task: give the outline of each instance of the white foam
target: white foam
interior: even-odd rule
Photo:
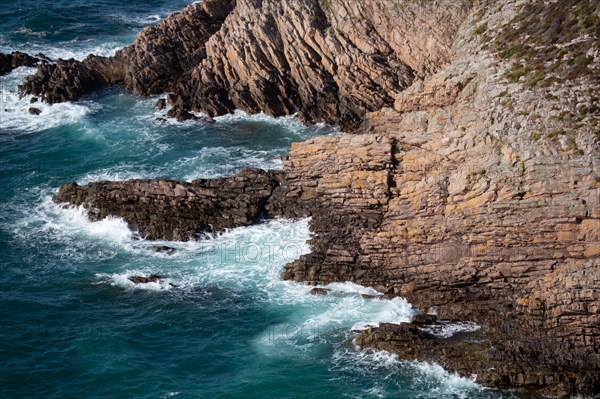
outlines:
[[[132,239],[133,234],[122,219],[108,218],[99,222],[89,222],[82,207],[66,208],[53,204],[48,196],[28,217],[25,223],[17,227],[25,237],[39,238],[34,234],[47,234],[59,240],[68,239],[65,245],[80,245],[76,251],[96,257],[102,251],[86,251],[91,242],[100,247],[108,244],[118,253],[128,254],[125,262],[114,263],[115,270],[96,274],[97,284],[105,284],[127,290],[167,292],[171,295],[210,286],[226,288],[228,293],[253,292],[253,301],[266,302],[270,306],[284,306],[290,310],[284,322],[274,325],[256,336],[253,342],[254,349],[263,356],[303,357],[312,358],[325,347],[333,346],[332,361],[333,375],[349,372],[358,377],[379,372],[373,378],[373,384],[364,390],[365,396],[385,397],[390,395],[389,379],[403,380],[401,373],[411,370],[411,383],[420,384],[418,390],[428,398],[451,396],[465,398],[475,390],[481,390],[474,378],[466,379],[445,371],[441,366],[424,363],[403,362],[391,353],[356,350],[349,344],[355,335],[350,330],[385,322],[395,323],[409,321],[415,311],[405,299],[367,299],[361,295],[378,295],[374,289],[350,283],[335,283],[323,286],[330,292],[323,296],[310,295],[311,286],[281,280],[279,274],[283,265],[310,251],[307,240],[310,236],[308,219],[296,222],[278,219],[256,225],[234,229],[200,242],[137,241]],[[157,274],[168,277],[157,282],[134,284],[129,277]],[[172,256],[153,252],[152,245],[169,245],[177,250]],[[159,263],[147,262],[154,258],[164,258]]]
[[[249,114],[241,110],[237,110],[232,113],[214,118],[218,123],[232,123],[252,121],[255,122],[261,122],[279,125],[292,133],[297,134],[300,138],[305,139],[315,135],[315,129],[318,133],[318,135],[331,135],[340,134],[338,127],[329,126],[323,123],[318,123],[311,127],[307,127],[297,116],[297,114],[287,116],[273,117],[261,112],[256,114]]]
[[[36,211],[38,221],[42,222],[39,229],[43,232],[47,232],[52,231],[62,235],[79,236],[85,236],[89,238],[101,240],[106,242],[123,244],[131,241],[134,234],[123,219],[111,216],[99,221],[90,221],[87,215],[87,211],[81,206],[66,207],[62,205],[53,203],[50,198],[47,198]]]
[[[441,365],[424,362],[411,362],[407,363],[416,373],[416,379],[429,387],[428,394],[434,397],[447,397],[468,398],[473,391],[482,391],[484,388],[476,383],[476,376],[474,375],[469,378],[462,377],[455,373],[451,373],[444,369]]]
[[[147,271],[127,271],[122,273],[106,274],[100,273],[96,275],[100,283],[105,283],[125,289],[129,290],[138,289],[152,291],[168,291],[175,287],[175,282],[169,278],[163,278],[156,282],[140,283],[135,283],[128,278],[135,276],[145,276],[151,274]]]
[[[119,164],[119,165],[107,168],[105,168],[92,172],[86,174],[76,179],[76,182],[80,185],[85,185],[92,182],[103,181],[121,181],[137,179],[150,179],[155,178],[158,176],[157,172],[144,170],[140,170],[140,168],[130,164]]]
[[[458,333],[465,332],[474,332],[480,330],[481,326],[475,323],[471,322],[445,322],[441,321],[434,325],[425,327],[420,327],[421,330],[429,333],[437,337],[442,338],[448,338]]]
[[[303,312],[290,316],[289,321],[271,327],[268,331],[263,332],[256,340],[260,351],[266,353],[287,353],[282,349],[289,346],[296,347],[301,343],[301,347],[305,351],[313,349],[317,345],[326,342],[334,335],[341,334],[345,336],[352,331],[364,329],[370,326],[377,326],[382,322],[394,323],[405,322],[411,319],[413,312],[411,305],[404,298],[395,298],[391,300],[371,299],[363,298],[363,294],[372,294],[375,290],[350,283],[337,283],[322,287],[330,290],[327,295],[319,296],[309,295],[310,291],[313,287],[291,283],[287,283],[279,294],[283,299],[278,299],[274,302],[284,303],[288,300],[295,304],[302,303],[308,305]]]
[[[272,151],[256,150],[236,146],[232,147],[206,147],[199,150],[197,155],[180,159],[172,164],[174,171],[191,170],[183,176],[183,180],[190,182],[193,180],[201,178],[213,178],[231,176],[246,167],[253,167],[267,170],[270,169],[279,170],[283,168],[283,161],[278,157],[276,149]]]
[[[35,72],[35,68],[26,68],[22,67],[16,69],[11,73],[0,78],[0,129],[8,129],[17,130],[20,132],[31,132],[51,128],[62,124],[75,123],[90,112],[92,105],[89,103],[72,103],[68,102],[51,105],[39,101],[34,104],[30,103],[32,96],[19,97],[17,86],[26,76]],[[41,115],[33,115],[29,113],[29,107],[35,107],[41,111]]]
[[[16,51],[24,52],[32,55],[41,53],[53,60],[60,58],[63,59],[71,59],[82,60],[90,54],[101,56],[113,56],[119,49],[123,48],[126,44],[121,42],[112,41],[99,43],[94,39],[83,39],[85,40],[76,39],[50,46],[45,43],[40,43],[33,41],[23,45],[15,46],[4,38],[0,36],[0,52],[5,53],[10,53]],[[44,32],[34,32],[23,28],[21,33],[38,38],[46,34]]]
[[[346,293],[351,294],[364,295],[381,296],[382,294],[371,287],[367,287],[363,286],[350,282],[337,282],[335,283],[331,283],[327,285],[318,287],[327,289],[334,293]]]
[[[344,346],[335,349],[332,358],[331,370],[335,380],[338,375],[346,376],[340,378],[354,378],[355,375],[368,376],[372,386],[364,389],[363,394],[356,397],[368,396],[372,392],[380,394],[384,397],[395,396],[401,391],[419,392],[419,398],[428,399],[434,399],[450,397],[455,398],[469,398],[476,392],[486,390],[475,382],[476,377],[466,378],[449,372],[439,365],[429,363],[400,360],[397,355],[385,351],[363,350],[354,350]],[[406,386],[407,377],[409,377],[409,386]]]
[[[36,32],[28,28],[22,27],[21,27],[17,29],[13,32],[15,33],[23,35],[30,36],[38,38],[42,38],[48,35],[50,33],[46,31],[42,31]]]
[[[135,163],[128,163],[124,162],[81,175],[74,180],[82,185],[97,181],[110,180],[116,181],[136,179],[154,179],[164,177],[190,182],[197,179],[210,179],[231,176],[246,167],[251,167],[269,170],[281,170],[284,162],[272,152],[266,151],[246,149],[239,147],[206,147],[198,150],[198,155],[182,157],[158,167],[150,169]],[[159,148],[158,151],[162,152],[168,150]],[[227,163],[226,159],[235,159]]]

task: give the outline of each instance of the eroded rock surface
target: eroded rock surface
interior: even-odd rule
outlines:
[[[123,84],[126,89],[141,95],[159,94],[173,90],[176,81],[189,79],[190,70],[200,64],[206,56],[205,43],[220,27],[229,12],[235,4],[235,0],[207,0],[190,5],[184,11],[172,14],[167,20],[155,26],[148,27],[138,34],[133,44],[117,52],[114,57],[105,57],[90,55],[82,61],[60,59],[53,63],[44,63],[39,66],[36,74],[29,77],[20,87],[22,93],[40,96],[45,102],[54,103],[75,100],[88,93],[115,84]]]
[[[16,51],[9,54],[0,53],[0,76],[2,76],[9,73],[13,70],[20,67],[34,67],[40,62],[47,60],[47,59],[44,55],[40,54],[36,56],[31,56],[22,52]]]
[[[280,175],[255,169],[245,169],[232,177],[213,179],[198,179],[190,183],[167,180],[134,180],[122,182],[96,182],[83,186],[72,183],[61,187],[58,193],[53,199],[56,203],[66,203],[85,207],[91,220],[100,220],[108,216],[122,217],[132,228],[148,239],[187,240],[197,237],[203,233],[221,232],[226,229],[253,224],[258,220],[271,193],[279,183]]]
[[[180,13],[174,14],[158,25],[144,29],[131,45],[109,58],[91,56],[82,62],[71,60],[45,65],[21,87],[23,93],[39,95],[50,103],[77,99],[87,93],[110,84],[122,83],[129,90],[142,95],[172,92],[182,99],[175,106],[186,111],[202,111],[213,117],[239,109],[252,113],[261,111],[276,116],[298,113],[307,121],[324,121],[351,129],[359,126],[365,113],[394,103],[396,97],[417,78],[421,79],[431,75],[451,60],[453,53],[451,46],[454,35],[466,16],[471,3],[467,0],[432,2],[349,1],[211,0],[192,4]]]

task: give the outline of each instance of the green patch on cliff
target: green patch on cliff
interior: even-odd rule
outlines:
[[[530,87],[549,87],[552,83],[566,80],[587,79],[600,82],[599,74],[590,67],[593,61],[587,52],[600,43],[600,2],[593,0],[568,0],[556,2],[549,2],[537,0],[523,6],[518,15],[502,27],[493,44],[493,49],[499,57],[506,60],[511,59],[517,61],[506,75],[510,82],[517,82],[523,75],[525,84]]]

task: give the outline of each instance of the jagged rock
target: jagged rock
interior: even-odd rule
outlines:
[[[235,4],[235,0],[209,0],[190,5],[182,12],[174,14],[158,25],[147,27],[138,36],[132,45],[117,52],[114,57],[104,57],[89,55],[84,61],[68,60],[59,60],[55,63],[43,63],[39,65],[37,73],[29,77],[19,88],[21,93],[39,95],[45,102],[54,103],[75,100],[88,93],[113,84],[124,84],[126,89],[142,95],[160,94],[173,88],[176,81],[183,78],[186,74],[206,57],[205,44],[206,40],[219,29],[230,8]]]
[[[22,52],[16,51],[9,54],[0,53],[0,76],[10,73],[14,69],[25,66],[26,67],[33,67],[43,60],[47,58],[41,54],[37,56],[31,56]]]
[[[346,280],[367,286],[385,287],[379,291],[403,297],[424,312],[435,311],[440,318],[474,321],[484,326],[487,344],[472,347],[465,337],[454,337],[452,345],[422,334],[415,325],[379,327],[359,340],[360,346],[391,350],[408,359],[416,358],[410,348],[422,349],[417,358],[441,363],[467,377],[477,373],[477,381],[490,386],[528,389],[547,395],[593,395],[599,393],[600,381],[600,249],[600,148],[593,122],[599,115],[580,115],[581,124],[559,119],[560,111],[547,111],[559,107],[567,111],[582,102],[592,102],[594,78],[584,74],[557,97],[543,88],[530,90],[507,79],[515,60],[503,61],[485,50],[484,38],[473,33],[482,23],[492,27],[489,40],[520,11],[521,4],[509,1],[470,16],[455,38],[456,58],[433,76],[417,81],[391,107],[367,114],[361,129],[365,134],[318,138],[294,144],[285,165],[286,179],[275,191],[267,207],[270,213],[291,217],[311,216],[311,253],[286,266],[281,277],[317,285]]]
[[[138,34],[133,44],[117,52],[114,58],[127,65],[124,83],[126,89],[142,95],[159,94],[172,91],[178,81],[189,79],[189,72],[200,64],[207,56],[205,46],[207,40],[220,29],[223,22],[235,5],[236,0],[209,0],[192,4],[180,12],[172,14],[164,21],[156,25],[148,27]]]
[[[34,107],[30,107],[28,110],[29,113],[33,115],[39,115],[41,114],[41,110],[37,108]]]
[[[163,110],[166,106],[167,105],[166,100],[167,99],[161,98],[159,99],[158,99],[155,105],[155,106],[159,111]]]
[[[414,315],[411,321],[412,324],[416,325],[420,325],[435,324],[437,320],[437,316],[430,314],[424,313],[420,313],[415,315]]]
[[[418,324],[412,323],[402,323],[398,324],[382,323],[376,328],[370,328],[360,332],[359,336],[354,341],[358,346],[380,350],[386,350],[398,354],[399,358],[436,363],[443,362],[445,366],[462,375],[468,376],[477,373],[478,382],[489,385],[501,379],[490,376],[502,376],[506,368],[520,369],[518,363],[504,363],[502,358],[490,360],[490,353],[494,338],[489,332],[484,330],[460,335],[459,337],[439,338],[432,335],[420,328]],[[506,388],[511,387],[510,381],[506,381],[506,385],[494,385]],[[522,384],[527,388],[536,389],[534,385]],[[490,364],[497,368],[489,371]]]
[[[198,118],[192,113],[180,107],[173,107],[167,112],[167,116],[175,119],[180,122],[188,120],[197,120]]]
[[[365,299],[377,299],[382,297],[377,295],[361,294],[361,297]]]
[[[102,57],[93,55],[89,55],[84,61],[78,61],[73,59],[67,60],[58,59],[55,63],[43,62],[39,64],[37,73],[28,77],[19,87],[21,93],[30,94],[40,97],[44,102],[53,103],[76,100],[84,95],[104,87],[122,82],[125,75],[125,65],[116,58]]]
[[[39,99],[36,97],[32,97],[30,100],[30,102],[31,104],[36,103],[37,103]]]
[[[278,173],[252,169],[245,169],[232,177],[213,179],[198,179],[190,183],[165,180],[134,180],[123,182],[99,182],[81,186],[74,183],[62,186],[53,200],[58,203],[67,203],[73,205],[84,205],[91,220],[100,220],[110,215],[121,217],[135,230],[148,239],[185,240],[194,239],[202,233],[222,232],[226,229],[253,224],[258,220],[270,195],[281,179]]]
[[[592,28],[582,34],[578,27],[590,25],[600,6],[590,0],[556,2],[503,0],[496,2],[414,2],[318,0],[218,0],[198,2],[137,36],[135,43],[112,58],[42,64],[22,89],[49,102],[75,98],[112,82],[142,95],[171,92],[167,99],[175,117],[188,118],[191,110],[219,116],[236,108],[275,115],[298,112],[305,121],[323,120],[363,134],[315,138],[295,145],[285,163],[285,180],[265,172],[253,172],[235,183],[237,177],[189,183],[162,181],[105,182],[64,186],[54,200],[84,205],[94,220],[110,214],[125,218],[132,227],[151,238],[188,239],[199,233],[253,223],[261,212],[294,218],[311,216],[311,253],[286,266],[282,278],[315,284],[348,281],[374,287],[388,297],[403,296],[425,313],[434,312],[442,319],[470,320],[484,326],[481,331],[438,339],[421,328],[433,318],[416,315],[414,323],[382,325],[362,333],[356,342],[363,347],[392,350],[404,358],[434,361],[489,386],[529,389],[547,395],[596,395],[600,389],[600,183],[598,88],[598,36]],[[539,53],[561,55],[529,63]]]
[[[320,288],[316,287],[317,288],[313,288],[310,290],[310,294],[315,295],[321,296],[326,295],[329,293],[329,290],[324,288]]]

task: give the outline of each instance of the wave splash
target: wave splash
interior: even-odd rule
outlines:
[[[21,97],[18,92],[18,86],[23,80],[27,76],[35,73],[35,68],[31,68],[21,67],[16,69],[9,74],[0,78],[0,129],[3,129],[22,132],[31,132],[77,122],[91,111],[95,107],[90,103],[85,102],[73,103],[69,102],[50,105],[39,101],[31,103],[33,96],[29,95]],[[42,112],[38,115],[33,115],[28,111],[32,106]]]

